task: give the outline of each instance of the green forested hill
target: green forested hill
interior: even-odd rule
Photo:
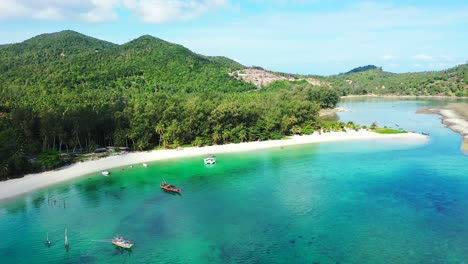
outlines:
[[[382,68],[371,65],[356,68],[341,74],[329,76],[305,75],[290,75],[283,73],[274,73],[279,76],[292,76],[296,80],[290,81],[280,81],[271,83],[267,88],[277,88],[288,89],[299,85],[304,86],[310,86],[317,85],[329,87],[341,95],[363,95],[367,94],[386,95],[401,95],[448,96],[468,96],[468,64],[463,64],[446,70],[440,71],[425,72],[405,73],[394,73],[383,71]],[[312,82],[305,82],[305,80],[312,80]]]
[[[217,90],[235,90],[239,91],[253,89],[252,85],[246,84],[229,77],[227,73],[243,66],[233,62],[198,55],[179,45],[172,44],[150,36],[144,36],[123,45],[117,45],[102,41],[71,31],[65,31],[57,33],[40,35],[29,40],[0,49],[0,78],[3,84],[1,88],[6,89],[13,85],[15,90],[22,89],[31,89],[31,86],[42,87],[48,90],[53,89],[106,89],[110,87],[124,87],[136,82],[144,89],[183,89],[188,91]]]
[[[331,123],[324,123],[316,118],[320,107],[334,107],[339,95],[331,89],[310,86],[258,91],[254,85],[237,80],[227,73],[243,69],[242,65],[224,57],[212,57],[196,54],[182,46],[170,43],[151,36],[143,36],[125,44],[118,45],[96,39],[71,31],[41,35],[17,44],[0,46],[0,180],[44,168],[54,168],[62,163],[59,153],[82,152],[91,152],[99,146],[128,146],[133,149],[143,150],[160,146],[173,147],[184,144],[201,145],[271,139],[294,133],[309,133],[324,126],[330,127]],[[327,96],[327,103],[320,102]],[[30,162],[37,157],[37,163]]]
[[[64,31],[56,33],[40,35],[27,40],[21,43],[4,45],[0,46],[2,64],[6,63],[10,63],[10,66],[28,65],[35,64],[49,64],[54,62],[61,58],[83,56],[83,55],[93,53],[98,50],[112,47],[117,45],[90,37],[71,31]]]
[[[407,73],[398,74],[386,72],[379,68],[369,68],[363,71],[359,70],[349,72],[345,74],[326,77],[326,81],[330,82],[332,87],[340,91],[341,95],[356,94],[366,94],[370,93],[377,94],[417,95],[434,95],[457,96],[468,96],[468,64],[463,64],[447,70],[442,71]]]

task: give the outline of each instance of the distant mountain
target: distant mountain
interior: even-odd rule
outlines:
[[[278,73],[253,69],[243,70],[244,74],[237,76],[238,79],[254,83],[261,88],[265,84],[265,88],[279,88],[284,89],[289,87],[291,89],[299,85],[305,85],[319,87],[330,87],[338,92],[342,95],[354,95],[371,94],[384,95],[388,94],[399,95],[433,95],[456,96],[468,96],[468,64],[463,64],[446,70],[429,72],[403,73],[399,74],[383,71],[381,67],[370,65],[356,68],[346,73],[330,76],[304,75],[290,75],[283,73]]]
[[[357,68],[347,73],[328,77],[324,79],[331,83],[332,87],[340,91],[342,95],[353,94],[385,94],[408,95],[434,95],[457,96],[468,96],[468,64],[463,64],[446,70],[429,72],[404,73],[398,74],[386,72],[379,68],[371,65]]]
[[[382,69],[374,65],[366,65],[368,66],[363,66],[355,68],[343,74],[345,74],[345,75],[354,73],[363,72],[371,70],[375,70],[380,69],[380,70]]]

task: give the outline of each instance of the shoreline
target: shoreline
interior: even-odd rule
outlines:
[[[460,97],[455,96],[435,95],[404,95],[384,94],[380,95],[376,94],[368,94],[364,95],[351,95],[341,96],[339,97],[343,99],[350,98],[354,98],[367,97],[376,98],[380,97],[385,98],[401,98],[405,99],[405,98],[409,99],[416,98],[423,98],[444,99],[468,99],[468,97],[464,96]]]
[[[51,171],[33,174],[29,174],[21,178],[7,180],[0,183],[0,201],[14,198],[50,186],[94,173],[121,167],[164,160],[202,156],[211,154],[234,153],[297,145],[332,142],[363,140],[404,139],[421,144],[425,143],[429,140],[427,136],[415,133],[393,134],[380,134],[362,129],[358,131],[334,132],[319,134],[316,131],[313,135],[293,136],[286,140],[280,140],[262,141],[200,147],[189,147],[181,149],[157,150],[142,152],[135,152],[107,157],[95,160],[86,161],[77,163]]]
[[[438,114],[441,118],[441,123],[445,125],[453,131],[461,135],[462,137],[462,144],[461,148],[463,152],[468,152],[468,109],[468,104],[458,103],[454,103],[440,108],[436,108],[424,109],[417,112],[418,113]],[[462,111],[463,108],[466,111]]]
[[[332,116],[339,112],[347,112],[348,110],[342,107],[336,107],[332,109],[321,109],[319,113],[319,117]]]

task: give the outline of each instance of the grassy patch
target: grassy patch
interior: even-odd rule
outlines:
[[[373,132],[381,134],[396,134],[407,133],[407,131],[394,129],[388,128],[377,128],[371,131],[373,131]]]

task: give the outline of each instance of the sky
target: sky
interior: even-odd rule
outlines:
[[[97,38],[119,44],[125,43],[142,35],[148,34],[186,47],[197,53],[212,56],[225,56],[248,66],[259,66],[271,70],[291,73],[329,75],[345,72],[355,67],[373,64],[391,72],[410,72],[440,70],[468,62],[468,1],[438,0],[378,1],[330,0],[139,0],[0,0],[0,44],[17,43],[43,33],[51,33],[69,29]]]

